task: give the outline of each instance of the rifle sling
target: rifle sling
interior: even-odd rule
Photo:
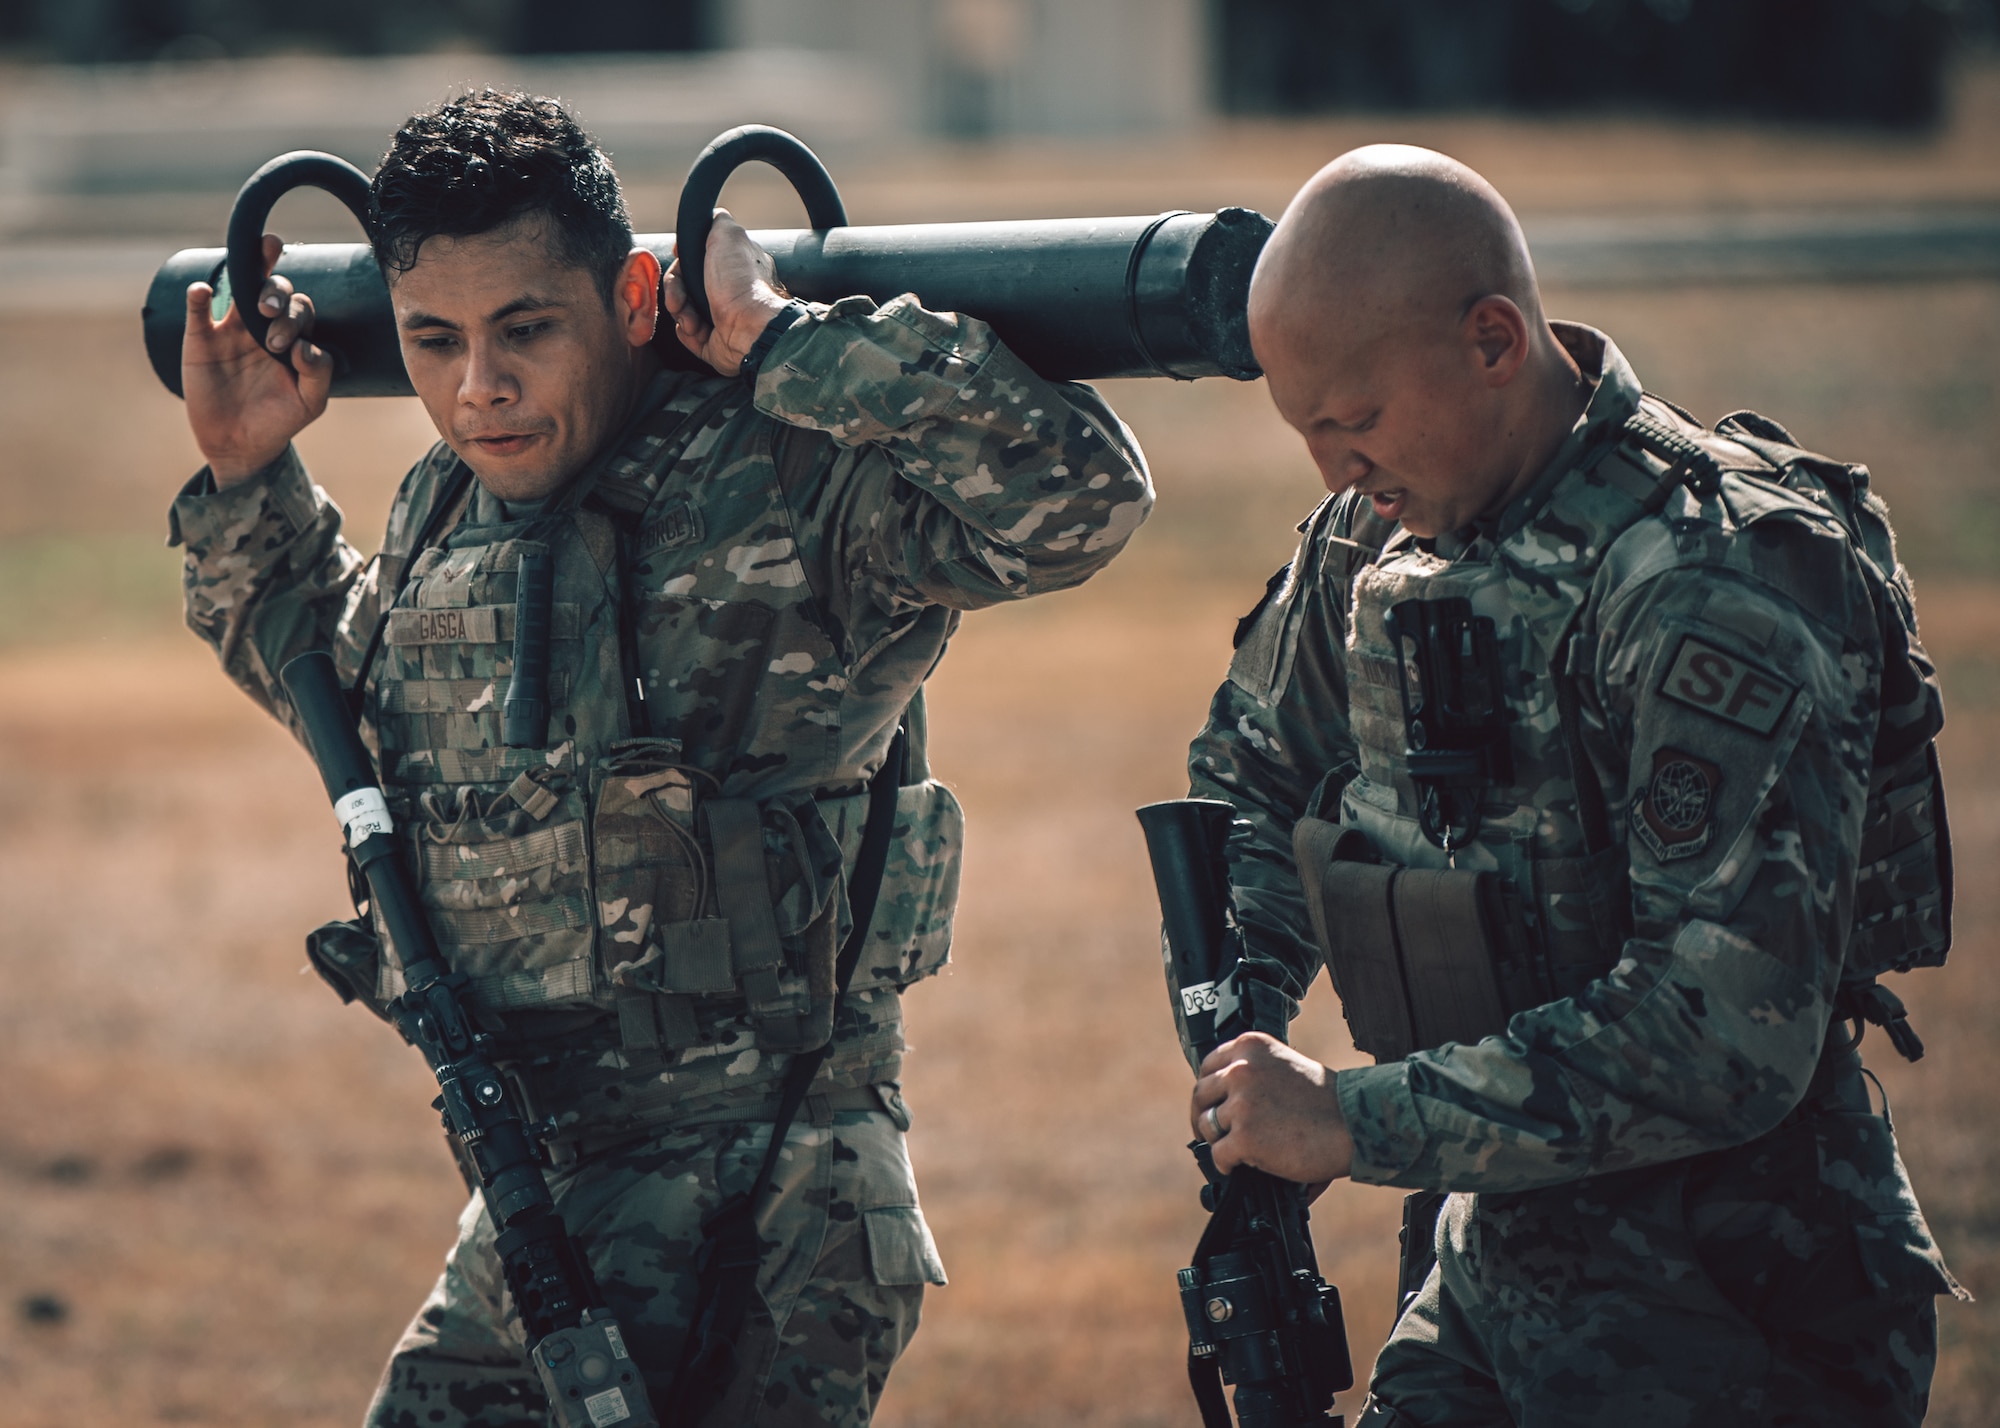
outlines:
[[[1223,1388],[1220,1363],[1217,1357],[1199,1358],[1190,1351],[1187,1361],[1187,1370],[1191,1387],[1202,1417],[1204,1428],[1232,1428],[1231,1416]]]
[[[461,461],[453,472],[441,497],[432,507],[416,539],[400,566],[394,589],[379,597],[378,615],[357,667],[356,682],[345,692],[350,711],[358,719],[361,714],[367,684],[397,602],[410,577],[410,571],[418,555],[444,534],[447,522],[454,527],[463,513],[473,478],[472,470]]]
[[[735,1348],[756,1294],[756,1273],[762,1257],[755,1227],[756,1209],[770,1187],[788,1131],[832,1045],[798,1054],[788,1069],[764,1159],[751,1189],[724,1202],[704,1225],[704,1239],[695,1256],[697,1287],[695,1306],[668,1397],[674,1406],[672,1421],[693,1428],[719,1403],[736,1373]],[[870,782],[869,811],[849,890],[852,925],[836,959],[834,998],[835,1021],[867,940],[885,871],[895,817],[897,792],[904,779],[908,737],[907,719],[894,737],[882,767]]]

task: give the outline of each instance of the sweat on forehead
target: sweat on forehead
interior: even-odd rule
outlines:
[[[1351,151],[1321,169],[1295,197],[1281,218],[1256,268],[1249,301],[1253,326],[1338,325],[1353,338],[1425,321],[1455,322],[1472,302],[1491,293],[1507,296],[1533,318],[1541,313],[1533,272],[1517,221],[1503,198],[1473,170],[1442,154],[1412,146],[1376,145]]]

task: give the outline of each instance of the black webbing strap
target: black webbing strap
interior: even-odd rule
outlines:
[[[1668,470],[1658,475],[1656,488],[1642,505],[1638,520],[1661,510],[1676,488],[1685,486],[1698,497],[1713,494],[1720,486],[1722,470],[1715,458],[1691,439],[1639,409],[1618,428],[1619,438],[1604,444],[1590,464],[1594,466],[1614,453],[1624,438],[1669,464]],[[1613,831],[1606,797],[1582,742],[1580,698],[1570,666],[1576,616],[1572,618],[1558,643],[1558,654],[1551,667],[1560,723],[1576,795],[1578,814],[1587,852],[1595,855],[1612,847]]]
[[[1231,1418],[1222,1383],[1220,1363],[1217,1357],[1198,1357],[1190,1350],[1187,1361],[1187,1370],[1190,1383],[1205,1428],[1232,1428]]]
[[[1438,1263],[1434,1236],[1449,1192],[1434,1190],[1419,1190],[1406,1195],[1403,1205],[1403,1222],[1399,1237],[1400,1251],[1396,1314],[1398,1320],[1422,1290],[1432,1268]]]
[[[694,1428],[721,1400],[737,1373],[736,1348],[756,1294],[756,1274],[763,1255],[755,1224],[757,1209],[771,1184],[788,1131],[832,1045],[832,1035],[826,1045],[798,1054],[788,1069],[765,1156],[750,1190],[725,1201],[703,1224],[703,1240],[694,1258],[697,1286],[695,1306],[666,1401],[676,1428]],[[869,811],[848,892],[853,924],[836,960],[834,998],[835,1020],[866,943],[885,871],[895,818],[897,795],[906,770],[907,722],[897,730],[884,763],[869,785]]]
[[[390,616],[410,577],[411,569],[419,555],[443,534],[447,517],[462,516],[461,504],[473,480],[473,471],[461,459],[456,466],[440,499],[435,502],[401,565],[394,589],[379,596],[380,604],[377,620],[361,657],[355,682],[346,694],[353,713],[359,719],[367,681],[383,641]],[[588,496],[602,474],[646,420],[657,414],[668,382],[664,373],[647,385],[618,434],[574,482],[551,498],[543,516],[565,515]],[[726,388],[692,415],[698,419],[704,418],[734,392],[734,388]],[[540,521],[529,529],[538,537],[553,521]],[[691,434],[700,428],[684,421],[678,425]]]
[[[461,461],[457,465],[440,500],[434,503],[415,541],[401,562],[394,590],[378,593],[378,616],[359,662],[354,683],[345,693],[351,712],[359,720],[367,682],[385,635],[387,625],[418,557],[442,532],[441,528],[449,515],[462,513],[459,508],[473,478],[472,470]]]
[[[1573,674],[1568,668],[1571,641],[1566,637],[1561,646],[1562,653],[1553,671],[1560,726],[1571,771],[1579,821],[1588,853],[1596,854],[1611,848],[1613,841],[1613,831],[1606,797],[1582,741],[1580,701]]]

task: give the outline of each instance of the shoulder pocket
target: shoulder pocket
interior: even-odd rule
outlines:
[[[1296,649],[1303,596],[1299,571],[1307,552],[1304,546],[1292,562],[1273,575],[1259,604],[1238,625],[1234,653],[1228,672],[1231,682],[1261,700],[1268,700],[1285,686]]]
[[[1291,563],[1272,576],[1261,602],[1238,623],[1229,680],[1258,700],[1268,702],[1290,684],[1307,609],[1315,596],[1330,603],[1326,624],[1336,641],[1344,640],[1353,580],[1357,571],[1377,556],[1397,527],[1374,518],[1370,509],[1350,493],[1324,500],[1302,526],[1303,539]]]

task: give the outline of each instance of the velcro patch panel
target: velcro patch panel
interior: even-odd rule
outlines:
[[[1669,699],[1767,738],[1780,725],[1800,686],[1688,634],[1684,637],[1657,691]]]
[[[498,713],[505,699],[510,676],[503,674],[488,678],[419,680],[401,680],[385,682],[381,694],[384,707],[390,713],[401,714]],[[547,696],[552,703],[559,705],[567,701],[569,680],[566,671],[556,671],[549,674]]]

